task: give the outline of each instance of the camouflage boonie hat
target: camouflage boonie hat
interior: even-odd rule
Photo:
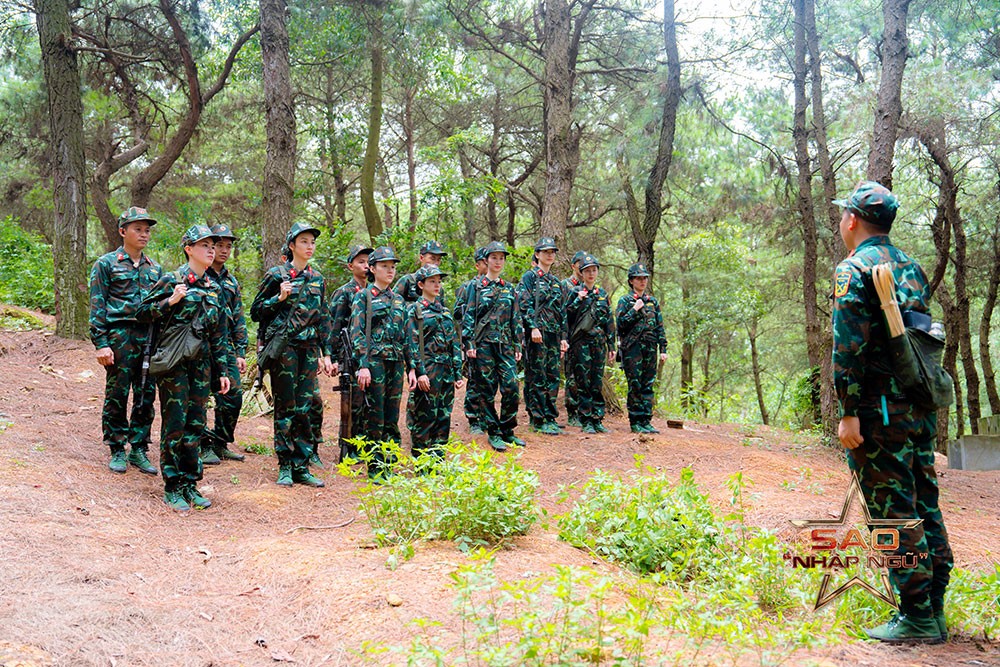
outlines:
[[[373,252],[373,248],[365,246],[364,244],[355,244],[350,247],[346,258],[346,262],[349,263],[353,262],[356,257],[361,254],[370,254]]]
[[[645,264],[637,263],[630,266],[628,270],[628,279],[631,279],[639,277],[649,277],[650,274]]]
[[[832,203],[848,210],[869,222],[884,227],[890,227],[894,221],[899,204],[898,200],[892,192],[877,182],[869,181],[861,181],[847,198],[833,201]]]
[[[293,224],[286,235],[286,245],[290,244],[301,234],[305,232],[312,232],[317,239],[321,235],[321,230],[313,226],[306,222],[300,221]]]
[[[392,248],[388,246],[382,246],[371,252],[368,259],[369,267],[373,267],[377,262],[384,261],[388,261],[399,262],[400,260],[396,257]]]
[[[151,217],[145,208],[132,206],[120,214],[118,221],[118,228],[121,229],[131,222],[142,221],[146,222],[151,226],[156,224],[157,220]]]
[[[480,247],[475,250],[474,257],[474,261],[478,262],[479,261],[486,261],[487,257],[487,254],[484,247]]]
[[[600,267],[600,264],[596,257],[590,254],[585,254],[580,261],[581,262],[580,269],[581,271],[589,267],[594,266]]]
[[[217,236],[210,227],[206,225],[193,225],[185,232],[181,239],[181,246],[188,246],[196,244],[197,242],[206,238],[213,238]]]
[[[573,256],[571,264],[575,264],[581,261],[587,254],[586,252],[581,250],[576,252]]]
[[[442,279],[450,275],[440,270],[439,266],[433,265],[428,265],[417,270],[414,275],[415,282],[419,283],[430,277],[437,275],[442,277]]]
[[[224,238],[237,239],[236,235],[234,234],[229,226],[224,224],[219,224],[211,227],[212,234],[219,238]]]
[[[488,258],[489,255],[496,252],[500,252],[504,254],[506,258],[509,253],[506,248],[503,244],[497,241],[493,241],[486,245],[483,249],[484,255]]]
[[[432,240],[424,243],[420,248],[419,253],[420,255],[427,254],[431,254],[443,256],[447,255],[447,253],[439,242]]]
[[[550,237],[541,237],[535,245],[534,248],[535,251],[550,250],[558,250],[556,243],[554,238]]]

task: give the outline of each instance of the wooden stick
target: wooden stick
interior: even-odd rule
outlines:
[[[895,338],[902,335],[905,331],[905,327],[903,323],[899,305],[896,299],[896,284],[889,264],[885,263],[874,266],[872,271],[873,281],[880,298],[881,304],[889,329],[891,337]]]

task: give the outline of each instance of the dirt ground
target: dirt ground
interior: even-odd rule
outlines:
[[[364,640],[401,646],[419,631],[410,621],[428,617],[456,630],[448,575],[466,559],[450,542],[418,545],[415,557],[392,572],[385,567],[387,551],[372,548],[371,534],[352,494],[356,484],[325,470],[326,489],[277,487],[275,458],[249,454],[246,461],[207,468],[200,488],[215,504],[208,511],[177,514],[164,507],[160,477],[142,476],[133,467],[123,476],[107,470],[108,453],[101,443],[100,415],[104,378],[90,345],[39,332],[0,332],[0,608],[0,665],[262,665],[291,660],[300,665],[353,665],[362,662],[355,652]],[[729,497],[724,480],[738,470],[751,481],[747,522],[792,534],[788,520],[837,512],[849,482],[842,455],[800,435],[758,426],[751,435],[734,426],[687,423],[683,430],[668,430],[657,420],[662,435],[635,435],[621,418],[613,418],[607,435],[542,436],[518,430],[528,441],[522,462],[540,474],[539,504],[554,512],[558,487],[582,481],[595,469],[630,471],[636,454],[672,477],[690,465],[700,486],[722,506]],[[999,473],[953,471],[938,457],[942,504],[958,566],[990,571],[1000,559],[996,545],[1000,507]],[[852,665],[1000,665],[1000,647],[961,637],[943,646],[896,649],[846,639],[832,648],[792,658],[788,664]],[[618,570],[557,540],[553,530],[538,526],[497,555],[497,574],[507,580],[548,571],[554,563]],[[271,420],[265,417],[241,421],[238,442],[270,444]],[[335,441],[337,414],[330,408],[324,428]],[[458,409],[453,428],[466,439],[471,439]],[[330,379],[323,379],[328,406],[337,406]],[[393,593],[403,600],[399,607],[386,603]],[[321,452],[332,461],[333,447]],[[703,654],[700,663],[715,664]]]

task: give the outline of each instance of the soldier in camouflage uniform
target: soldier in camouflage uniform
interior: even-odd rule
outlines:
[[[577,410],[577,392],[573,369],[573,349],[572,342],[563,359],[563,369],[565,381],[564,392],[567,415],[567,424],[571,426],[582,427]],[[577,251],[573,256],[571,264],[573,275],[562,281],[562,286],[567,298],[572,298],[572,292],[576,291],[582,283],[582,277],[580,271],[580,262],[587,253],[583,251]]]
[[[243,461],[245,456],[228,448],[234,441],[234,433],[243,403],[241,375],[246,369],[246,354],[249,343],[240,286],[236,278],[224,265],[230,256],[236,237],[228,225],[220,224],[212,227],[212,233],[216,237],[214,262],[205,272],[219,287],[220,295],[228,314],[228,332],[233,353],[232,364],[226,371],[230,381],[230,390],[224,395],[217,390],[219,377],[212,375],[215,405],[215,420],[213,429],[206,429],[201,448],[201,458],[204,465],[218,465],[222,459]]]
[[[651,424],[654,397],[653,389],[657,368],[657,349],[660,361],[666,361],[666,341],[661,312],[657,300],[646,292],[650,274],[643,263],[631,265],[628,270],[630,293],[620,297],[616,310],[617,327],[620,341],[620,357],[628,384],[627,407],[632,432],[659,433]]]
[[[355,244],[350,247],[346,260],[348,269],[352,275],[351,280],[335,290],[330,299],[330,309],[332,325],[330,348],[333,352],[333,375],[340,374],[340,363],[345,354],[352,355],[352,350],[344,350],[341,341],[341,332],[346,329],[349,334],[353,302],[354,297],[367,287],[368,259],[373,249],[362,244]],[[353,430],[352,436],[358,434],[362,425],[364,397],[357,385],[357,378],[355,374],[352,378],[351,397],[351,411]],[[356,457],[356,452],[348,451],[349,456]]]
[[[930,554],[930,558],[918,558],[916,568],[889,569],[890,577],[900,596],[899,613],[887,623],[868,631],[871,638],[893,643],[916,642],[935,643],[947,639],[943,604],[953,560],[938,501],[938,488],[933,464],[937,413],[918,407],[901,391],[888,364],[888,329],[870,273],[875,264],[889,263],[896,283],[896,295],[901,311],[929,314],[927,278],[918,263],[891,244],[888,235],[898,207],[897,198],[882,185],[863,181],[847,199],[833,202],[844,208],[839,230],[850,254],[836,269],[833,320],[833,356],[834,380],[842,414],[838,437],[847,450],[849,467],[857,474],[871,515],[879,519],[921,519],[923,524],[913,529],[900,529],[898,554]]]
[[[140,305],[136,316],[141,322],[157,321],[161,342],[168,332],[177,328],[200,330],[201,345],[197,356],[184,360],[158,377],[161,413],[160,465],[164,483],[164,502],[174,510],[186,511],[193,507],[204,510],[212,503],[198,492],[196,484],[202,477],[202,464],[199,458],[199,446],[205,430],[207,405],[213,373],[219,380],[219,392],[224,395],[230,390],[230,379],[226,371],[233,364],[228,329],[228,313],[218,284],[205,272],[213,262],[215,238],[211,229],[204,225],[195,225],[188,229],[181,239],[188,262],[175,271],[162,276]]]
[[[558,249],[553,238],[543,237],[535,244],[535,256],[539,265],[524,273],[518,287],[518,304],[524,319],[524,329],[529,338],[526,345],[524,388],[524,397],[532,428],[538,432],[558,436],[562,431],[556,422],[557,416],[556,399],[558,394],[560,357],[568,350],[565,295],[559,279],[550,271]]]
[[[322,274],[310,264],[320,230],[303,222],[293,224],[286,236],[285,256],[291,258],[282,265],[270,268],[265,274],[251,308],[251,317],[263,327],[268,341],[282,330],[289,332],[288,344],[270,368],[274,405],[274,449],[279,461],[278,485],[291,486],[295,483],[321,488],[325,483],[310,473],[308,465],[322,426],[316,423],[319,391],[318,372],[332,372],[330,356],[330,319],[325,297],[325,282]]]
[[[406,365],[405,326],[405,301],[390,289],[398,259],[391,248],[384,246],[376,249],[369,255],[369,279],[373,284],[355,295],[352,306],[351,339],[358,371],[358,387],[364,394],[365,407],[359,433],[374,445],[373,452],[374,458],[368,470],[369,477],[380,480],[390,473],[391,462],[376,444],[383,441],[401,442],[398,422],[403,378]]]
[[[136,309],[163,273],[161,267],[142,252],[150,238],[151,227],[157,223],[144,208],[132,207],[121,214],[118,223],[123,245],[113,252],[103,255],[94,265],[90,275],[90,331],[98,362],[106,369],[105,397],[102,415],[103,442],[111,451],[110,471],[124,473],[129,462],[144,473],[156,475],[156,468],[149,462],[147,454],[153,417],[155,386],[153,378],[142,379],[144,349],[149,341],[150,326],[136,322]],[[133,397],[131,415],[127,414],[128,398],[131,387]],[[131,443],[131,452],[126,455],[125,446]]]
[[[465,311],[469,303],[469,295],[474,294],[475,284],[486,274],[487,266],[485,248],[481,247],[475,250],[474,256],[477,276],[463,283],[457,291],[455,305],[453,311],[454,322],[460,334]],[[476,393],[470,380],[466,391],[464,403],[464,411],[470,427],[470,432],[474,435],[480,435],[485,433],[482,416],[484,408],[485,399]],[[469,377],[469,364],[467,359],[463,361],[463,376]]]
[[[454,320],[437,299],[441,291],[441,280],[448,276],[432,265],[421,268],[416,274],[416,282],[422,293],[422,298],[407,308],[405,335],[408,347],[408,375],[412,416],[408,421],[412,442],[412,452],[415,457],[425,452],[439,457],[443,456],[442,447],[448,440],[455,389],[463,387],[461,350]]]
[[[483,397],[483,421],[488,433],[490,446],[497,451],[506,451],[508,443],[524,446],[525,442],[514,435],[519,401],[516,362],[520,360],[523,331],[514,286],[500,278],[508,252],[500,242],[492,242],[485,247],[487,259],[487,274],[477,281],[468,298],[468,304],[463,318],[462,341],[470,367],[470,383],[477,395]],[[498,388],[501,395],[500,411],[498,415],[494,401]]]
[[[420,268],[431,266],[440,266],[442,260],[447,254],[442,245],[433,239],[425,242],[421,247],[419,253]],[[416,272],[407,274],[399,278],[392,291],[403,298],[406,303],[414,303],[420,298],[421,294],[416,284]],[[443,303],[443,295],[437,298]]]
[[[609,432],[602,424],[605,413],[605,402],[603,396],[603,379],[606,359],[613,363],[615,356],[615,326],[611,311],[609,296],[604,289],[595,284],[600,264],[593,255],[586,254],[579,263],[583,282],[569,293],[567,307],[571,357],[573,361],[572,372],[578,393],[578,412],[583,433]]]

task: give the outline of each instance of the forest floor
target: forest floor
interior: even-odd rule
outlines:
[[[393,571],[386,568],[387,550],[374,548],[372,534],[354,496],[358,483],[328,470],[318,472],[328,485],[322,489],[276,487],[276,459],[249,453],[246,462],[207,467],[200,488],[215,504],[206,511],[177,514],[163,505],[161,478],[142,475],[131,467],[125,475],[110,474],[99,428],[104,376],[88,343],[61,339],[46,331],[0,332],[0,665],[262,665],[291,660],[300,665],[362,665],[357,652],[363,641],[405,646],[416,633],[443,633],[441,641],[459,642],[449,575],[468,559],[451,543],[419,543],[414,556]],[[788,519],[836,515],[849,482],[843,455],[810,437],[770,428],[688,423],[683,430],[669,430],[657,419],[662,435],[632,435],[622,417],[608,419],[610,434],[545,436],[518,431],[529,441],[521,462],[541,476],[537,502],[550,512],[563,511],[556,498],[559,487],[584,481],[592,470],[633,471],[635,454],[670,477],[690,466],[700,487],[721,507],[727,504],[726,478],[738,470],[751,482],[746,523],[793,535]],[[954,471],[938,456],[942,504],[958,567],[991,572],[1000,558],[996,544],[1000,519],[1000,487],[996,473]],[[1000,665],[1000,646],[963,636],[938,647],[890,648],[845,637],[825,648],[794,654],[785,664],[844,665]],[[557,539],[554,527],[537,526],[496,553],[496,573],[501,580],[516,580],[564,564],[620,574],[619,569]],[[241,420],[237,443],[270,445],[272,420],[263,417]],[[732,658],[703,649],[697,664],[732,664]],[[464,440],[472,439],[459,409],[452,426]],[[421,629],[411,622],[418,617],[442,622],[441,630]],[[335,443],[337,415],[328,408],[325,431]],[[324,394],[329,407],[339,400],[324,378]],[[334,460],[334,447],[324,448],[324,460]]]

